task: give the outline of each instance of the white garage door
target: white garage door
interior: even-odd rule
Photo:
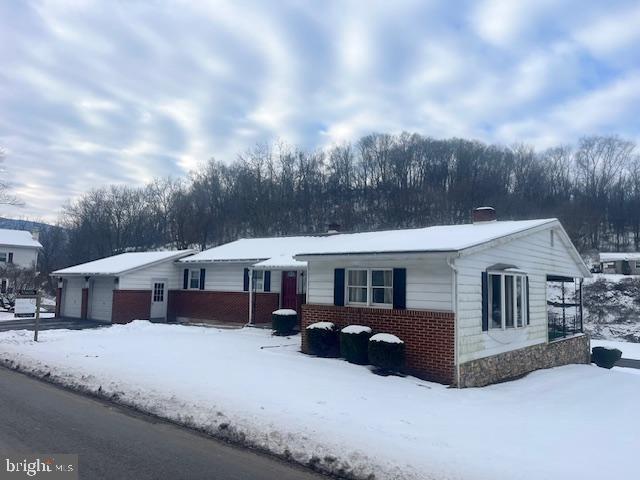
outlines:
[[[81,318],[82,289],[84,284],[84,278],[70,278],[64,280],[63,290],[62,307],[61,313],[62,317]]]
[[[93,320],[108,322],[111,322],[112,318],[112,309],[114,282],[114,278],[109,277],[105,278],[96,278],[91,281],[91,287],[89,293],[89,308],[88,317]]]

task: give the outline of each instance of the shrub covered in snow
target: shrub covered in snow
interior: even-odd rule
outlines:
[[[342,329],[340,333],[340,350],[341,356],[345,358],[348,362],[358,364],[364,365],[368,363],[368,343],[372,333],[371,328],[365,326],[355,325],[351,325]]]
[[[311,354],[323,357],[334,357],[338,355],[338,336],[334,324],[330,322],[317,322],[306,327],[307,341],[309,351]]]
[[[394,335],[384,333],[380,333],[372,336],[369,341],[368,348],[368,352],[369,362],[384,372],[400,372],[404,366],[405,356],[405,345],[403,341]]]
[[[622,356],[622,352],[618,349],[612,348],[612,349],[604,347],[598,346],[592,348],[592,362],[598,366],[604,368],[611,369]]]
[[[272,312],[272,327],[274,335],[285,336],[294,333],[298,320],[297,312],[295,310],[287,309],[280,309]]]

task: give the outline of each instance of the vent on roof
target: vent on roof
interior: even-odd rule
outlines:
[[[473,210],[472,215],[472,221],[475,225],[475,223],[491,222],[496,221],[496,210],[492,207],[478,207]]]

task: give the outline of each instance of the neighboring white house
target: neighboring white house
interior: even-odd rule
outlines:
[[[20,230],[0,229],[0,268],[12,264],[21,268],[35,270],[37,265],[38,254],[42,246],[38,241],[37,234],[33,234],[28,231]],[[4,293],[8,288],[12,288],[7,278],[0,278],[0,292]]]
[[[167,312],[168,292],[169,288],[178,288],[178,270],[174,265],[175,261],[187,255],[193,254],[194,250],[178,250],[180,251],[136,252],[125,253],[55,271],[51,275],[58,278],[56,310],[57,316],[94,320],[103,322],[126,323],[135,319],[166,320]]]

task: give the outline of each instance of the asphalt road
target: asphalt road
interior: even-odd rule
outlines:
[[[10,453],[79,453],[79,474],[82,479],[114,479],[157,480],[161,479],[288,480],[315,480],[327,478],[267,456],[231,446],[191,431],[115,405],[83,396],[0,367],[0,455]]]

